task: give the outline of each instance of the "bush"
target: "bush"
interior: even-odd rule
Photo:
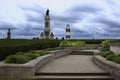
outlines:
[[[59,46],[60,47],[71,47],[73,45],[68,41],[62,41]]]
[[[21,52],[17,52],[16,55],[23,55],[25,53]]]
[[[31,53],[27,52],[29,53],[25,53],[24,55],[32,59],[34,59],[40,56],[39,54],[35,54]]]
[[[79,45],[75,42],[71,42],[71,47],[79,47]]]
[[[110,46],[110,40],[106,40],[102,42],[102,47],[106,48]]]
[[[120,64],[120,56],[115,56],[113,59],[113,61]]]
[[[77,46],[85,46],[86,45],[85,41],[77,41],[75,42],[79,45]]]
[[[26,63],[29,61],[30,61],[28,57],[21,55],[12,55],[5,58],[5,63],[17,63],[21,64]]]
[[[20,52],[16,53],[18,54],[12,55],[11,55],[5,58],[5,63],[19,63],[20,64],[25,63],[40,56],[48,54],[49,53],[45,50],[42,50],[38,52],[33,50],[30,51],[26,53]]]
[[[45,50],[42,50],[37,53],[40,55],[40,56],[48,54],[49,53]]]
[[[110,46],[110,40],[106,40],[104,41],[103,41],[101,45],[102,45],[102,47],[101,51],[108,51]]]
[[[83,41],[62,41],[59,46],[60,47],[74,47],[85,46],[87,44]]]
[[[108,60],[113,61],[113,59],[117,56],[114,54],[110,54],[105,58]]]
[[[101,53],[100,55],[104,57],[108,60],[115,62],[120,64],[120,55],[115,55],[112,51],[108,51],[108,52]]]
[[[111,51],[107,51],[109,52],[102,52],[100,55],[106,58],[109,54],[115,54]]]

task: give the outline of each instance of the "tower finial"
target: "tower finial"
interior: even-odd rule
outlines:
[[[47,9],[46,14],[47,15],[49,16],[49,9]]]

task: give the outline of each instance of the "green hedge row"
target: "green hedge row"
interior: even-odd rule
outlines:
[[[105,40],[101,40],[97,39],[99,40],[91,39],[90,40],[88,39],[89,40],[85,39],[86,40],[80,39],[82,40],[67,40],[70,41],[83,41],[87,44],[100,44]]]
[[[62,41],[59,46],[60,47],[74,47],[85,46],[87,44],[83,41],[68,41],[64,40],[66,41]]]
[[[10,46],[6,47],[8,46],[4,47],[0,47],[0,61],[5,59],[6,56],[7,58],[7,56],[16,54],[18,52],[27,52],[31,50],[39,50],[48,48],[57,47],[59,46],[60,42],[61,41],[55,40],[48,40],[42,41],[40,40],[39,42],[35,43],[33,41],[33,44],[22,45],[18,46],[20,45],[16,46]]]

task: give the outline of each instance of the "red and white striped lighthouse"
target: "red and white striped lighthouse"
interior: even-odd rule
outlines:
[[[67,24],[66,29],[66,40],[69,40],[70,38],[70,26],[71,25]]]

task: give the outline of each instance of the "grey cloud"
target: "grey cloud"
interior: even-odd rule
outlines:
[[[26,11],[33,11],[37,13],[39,13],[43,15],[44,13],[44,11],[41,6],[37,5],[33,6],[35,7],[32,7],[20,6],[20,8]]]
[[[34,22],[42,24],[45,23],[43,21],[43,17],[39,15],[38,16],[34,16],[27,14],[26,17],[27,17],[27,21],[32,22]]]
[[[111,28],[120,27],[120,22],[111,20],[106,18],[98,18],[95,22],[104,24],[109,27]]]
[[[13,30],[17,29],[18,28],[14,25],[9,23],[1,22],[0,25],[0,30],[8,30],[10,27],[12,31]]]

